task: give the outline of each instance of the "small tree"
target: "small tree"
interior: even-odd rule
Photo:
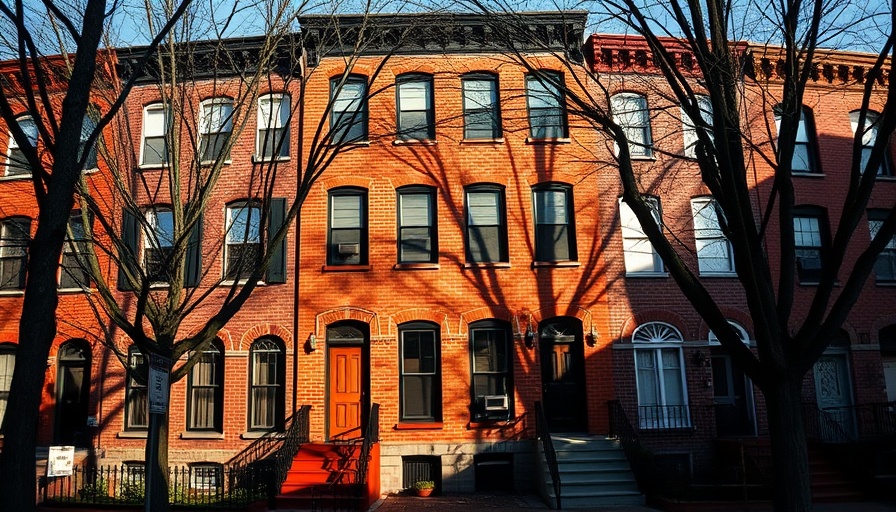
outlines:
[[[189,13],[170,39],[155,52],[153,62],[136,78],[128,64],[147,50],[137,47],[117,51],[124,79],[138,82],[132,97],[114,123],[114,134],[104,140],[99,152],[109,171],[83,178],[79,192],[81,214],[76,220],[85,233],[80,252],[80,270],[85,270],[96,292],[91,295],[99,327],[108,324],[102,340],[135,379],[146,380],[145,368],[131,368],[127,353],[116,338],[119,330],[137,346],[145,361],[155,357],[171,363],[168,387],[184,378],[207,355],[221,329],[241,310],[261,283],[274,284],[287,282],[286,239],[310,188],[337,156],[356,147],[351,128],[366,114],[358,107],[378,91],[369,88],[401,39],[376,56],[377,66],[367,68],[366,87],[352,88],[354,67],[370,42],[378,41],[371,12],[361,13],[348,29],[326,16],[308,18],[315,30],[301,40],[291,30],[306,6],[283,5],[279,10],[270,7],[264,37],[196,41],[190,27],[198,13]],[[168,412],[151,416],[149,438],[158,440],[157,446],[147,442],[146,457],[149,501],[153,510],[167,510]],[[325,104],[308,104],[306,92],[315,70],[316,54],[339,54],[345,63],[338,75],[329,77],[330,95]],[[223,210],[228,213],[222,229],[205,220]],[[250,162],[242,140],[253,139],[255,150]],[[210,263],[225,254],[223,269]],[[239,196],[239,203],[225,201]]]
[[[6,438],[16,440],[5,444],[0,469],[0,495],[5,496],[0,505],[1,510],[33,510],[35,493],[34,460],[37,426],[47,358],[55,335],[57,269],[76,188],[87,154],[77,158],[79,145],[85,140],[91,145],[119,109],[133,84],[125,81],[111,102],[97,107],[93,102],[97,85],[103,83],[109,69],[108,54],[98,50],[106,28],[121,6],[117,4],[110,8],[104,0],[86,0],[78,10],[56,2],[44,2],[37,11],[21,2],[0,5],[0,23],[3,27],[5,54],[13,59],[17,78],[0,83],[0,113],[30,171],[38,213],[37,229],[28,250],[27,278],[19,330],[19,344],[3,428]],[[149,47],[157,45],[190,2],[172,3],[169,13]],[[48,39],[38,31],[54,28],[62,55],[57,58],[48,58],[43,44]],[[95,116],[96,125],[88,134],[83,132],[84,120],[89,111]],[[17,120],[26,111],[33,122],[27,134]],[[145,63],[145,58],[134,62],[138,71]],[[66,83],[63,89],[54,86],[61,82]]]
[[[578,88],[562,88],[569,113],[590,123],[608,139],[607,152],[597,157],[618,168],[623,200],[632,210],[668,272],[735,362],[762,392],[766,400],[774,470],[775,510],[804,511],[812,508],[801,398],[803,377],[827,347],[859,297],[878,256],[896,234],[896,207],[891,206],[870,243],[860,248],[857,259],[847,255],[860,243],[855,236],[875,186],[876,171],[889,156],[889,145],[896,123],[896,83],[878,78],[893,75],[894,11],[892,5],[859,20],[855,13],[867,14],[848,3],[790,1],[770,7],[761,21],[746,21],[751,6],[728,0],[652,4],[629,0],[594,3],[594,17],[633,32],[645,41],[658,75],[628,80],[650,84],[673,104],[681,105],[683,116],[693,126],[694,152],[702,182],[711,191],[721,228],[732,246],[738,279],[755,327],[757,355],[747,348],[727,321],[717,298],[700,281],[693,257],[668,226],[657,223],[650,198],[657,181],[676,179],[633,160],[632,155],[644,153],[645,146],[628,139],[623,120],[631,107],[615,105],[610,96],[617,90],[612,71],[599,74],[590,68],[586,95]],[[853,22],[879,18],[883,33],[873,57],[857,87],[863,99],[857,115],[848,189],[844,193],[841,216],[832,219],[833,236],[805,315],[796,310],[794,222],[797,200],[792,175],[804,95],[823,54],[821,46],[848,32],[845,16]],[[747,178],[756,159],[773,169],[771,186],[754,188]],[[780,123],[774,133],[769,123],[742,113],[758,106],[775,107]],[[496,18],[498,30],[522,33],[526,28],[507,16]],[[769,33],[770,45],[758,45],[732,42],[749,31],[750,37]],[[674,56],[683,51],[693,56],[694,72],[684,72]],[[467,4],[478,10],[512,12],[508,4],[492,5],[473,1]],[[566,60],[573,76],[579,76],[584,61]],[[528,56],[509,47],[507,52],[526,66]],[[762,62],[778,63],[776,72],[762,69]],[[866,133],[876,130],[875,144],[868,146]],[[571,42],[567,55],[575,55],[578,42]],[[642,113],[655,117],[669,114],[650,110]],[[868,115],[872,102],[881,115]],[[681,155],[661,154],[668,162]]]

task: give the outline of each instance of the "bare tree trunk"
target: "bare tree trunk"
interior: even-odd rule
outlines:
[[[155,443],[147,441],[145,455],[147,476],[154,475],[147,482],[146,494],[147,506],[146,510],[154,512],[167,512],[169,508],[168,438],[169,424],[169,415],[167,411],[165,414],[151,414],[148,436],[150,440],[154,439]]]
[[[26,288],[19,328],[19,348],[16,352],[16,368],[11,385],[4,428],[5,443],[3,448],[0,484],[0,510],[14,512],[34,510],[36,491],[35,450],[42,396],[49,353],[56,334],[56,311],[58,300],[56,289],[56,277],[63,236],[73,201],[70,191],[56,189],[47,197],[29,253]],[[28,344],[27,350],[21,347]]]
[[[764,392],[767,401],[769,428],[773,465],[774,510],[780,512],[808,512],[812,510],[812,504],[805,425],[803,420],[801,395],[802,377],[789,376],[784,378],[772,380],[769,384],[769,389]]]

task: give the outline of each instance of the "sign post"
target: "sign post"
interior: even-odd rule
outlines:
[[[74,453],[75,449],[74,446],[50,446],[48,451],[47,468],[47,477],[70,476],[73,474]]]
[[[148,447],[150,456],[147,462],[148,466],[146,474],[145,512],[150,512],[152,508],[152,503],[155,496],[155,486],[158,478],[163,478],[157,455],[159,443],[159,426],[160,416],[166,413],[169,400],[169,377],[171,365],[171,360],[151,353],[149,360],[149,366],[147,379],[148,395],[149,428]]]

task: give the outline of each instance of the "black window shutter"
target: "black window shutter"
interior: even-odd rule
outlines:
[[[184,278],[184,287],[194,287],[198,285],[201,278],[202,270],[202,253],[201,249],[202,243],[202,215],[200,214],[196,222],[190,232],[185,259]]]
[[[268,242],[271,253],[270,264],[267,271],[266,279],[266,283],[286,283],[286,237],[275,246],[270,246],[270,242],[284,224],[286,209],[286,198],[271,198],[270,203],[268,233]]]
[[[137,275],[138,239],[138,221],[135,215],[126,208],[123,212],[121,235],[121,241],[123,246],[119,255],[119,262],[118,289],[124,291],[132,291],[135,289],[128,280],[125,268],[129,269],[133,275]]]

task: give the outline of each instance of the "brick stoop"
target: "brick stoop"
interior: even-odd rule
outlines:
[[[365,500],[355,497],[356,489],[358,461],[360,450],[359,444],[307,443],[301,446],[291,465],[276,501],[277,508],[282,509],[311,510],[331,509],[335,507],[342,509],[359,509],[366,505]]]
[[[862,502],[866,497],[853,481],[831,460],[823,446],[813,443],[809,443],[808,450],[809,468],[813,503],[825,503]]]

